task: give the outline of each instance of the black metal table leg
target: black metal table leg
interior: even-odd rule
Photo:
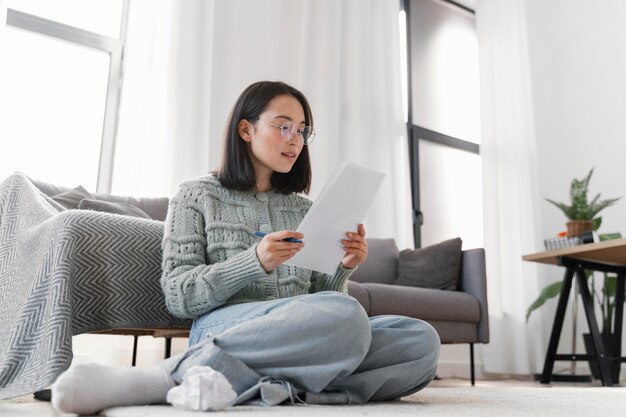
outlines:
[[[567,267],[565,273],[556,312],[544,365],[544,367],[540,382],[545,384],[550,383],[559,341],[571,287],[574,274],[574,269],[570,267]]]
[[[623,315],[624,303],[625,282],[626,276],[625,272],[617,273],[617,280],[615,302],[615,315],[612,352],[613,360],[617,361],[616,370],[616,375],[614,375],[615,383],[619,382],[619,377],[621,362],[622,338]]]
[[[603,386],[612,386],[613,383],[608,360],[605,351],[604,344],[599,331],[592,300],[584,270],[579,268],[576,272],[580,293],[584,308],[595,351],[596,357]]]

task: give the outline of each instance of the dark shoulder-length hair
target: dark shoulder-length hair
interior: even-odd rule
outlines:
[[[299,101],[304,111],[306,126],[313,126],[312,112],[309,103],[303,94],[293,87],[283,82],[261,81],[248,86],[241,94],[235,104],[228,120],[226,128],[221,166],[215,173],[222,185],[230,189],[243,190],[252,190],[256,185],[256,177],[245,142],[238,133],[238,125],[241,120],[247,120],[254,124],[273,98],[282,95],[291,95]],[[309,193],[311,183],[311,168],[308,147],[305,145],[289,173],[274,172],[271,179],[273,190],[280,193]]]

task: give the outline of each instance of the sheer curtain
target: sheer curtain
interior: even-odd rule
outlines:
[[[202,103],[209,100],[203,89],[207,80],[202,62],[207,55],[203,50],[206,40],[204,27],[210,28],[212,23],[209,15],[203,25],[200,14],[205,3],[197,0],[181,2],[169,0],[133,0],[130,4],[122,93],[114,165],[112,192],[125,195],[168,196],[182,179],[200,175],[208,170],[206,159],[208,146],[206,110]]]
[[[6,1],[4,0],[0,0],[0,43],[3,36],[3,32],[6,24],[6,16],[7,18],[6,11]]]
[[[4,40],[4,30],[5,32],[7,14],[6,1],[4,0],[0,0],[0,86],[4,81],[5,77],[4,68],[5,57]],[[1,125],[0,126],[0,145],[3,150],[7,149],[6,138]],[[2,94],[0,94],[0,108],[4,107]],[[2,119],[2,115],[0,115],[0,125]],[[0,178],[1,182],[4,178]]]
[[[314,177],[311,198],[315,197],[339,161],[348,160],[388,174],[366,221],[368,236],[395,237],[400,247],[412,246],[410,198],[405,126],[403,118],[398,19],[399,0],[278,0],[190,1],[182,2],[133,0],[130,14],[126,71],[115,165],[114,192],[138,195],[171,195],[179,181],[203,174],[219,166],[224,125],[235,98],[248,84],[260,80],[282,80],[302,90],[311,101],[318,135],[311,148]]]
[[[482,138],[481,149],[483,164],[485,239],[491,338],[490,344],[483,346],[485,372],[525,374],[540,371],[545,354],[541,320],[525,321],[526,309],[539,293],[538,273],[534,265],[522,262],[521,255],[536,251],[537,242],[541,241],[537,170],[537,162],[524,8],[523,0],[478,0],[476,12],[480,51],[482,119]]]
[[[7,15],[6,0],[0,0],[0,75],[2,75],[2,64],[4,57],[3,41]]]

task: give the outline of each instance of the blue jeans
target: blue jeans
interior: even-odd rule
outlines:
[[[366,312],[354,298],[339,292],[322,292],[274,300],[227,305],[195,319],[191,332],[189,350],[168,360],[168,368],[176,381],[180,382],[185,370],[194,365],[208,365],[224,374],[239,394],[256,384],[262,376],[288,382],[300,392],[342,391],[348,394],[353,403],[393,399],[413,393],[423,388],[435,377],[441,341],[432,326],[421,320],[391,315],[368,318]]]

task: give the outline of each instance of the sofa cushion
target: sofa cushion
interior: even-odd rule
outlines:
[[[142,210],[132,205],[92,199],[82,199],[78,205],[78,209],[91,210],[110,213],[150,219],[150,216]]]
[[[356,299],[370,316],[370,306],[369,295],[367,289],[361,284],[357,282],[352,281],[348,281],[348,294]]]
[[[105,201],[128,204],[138,208],[147,214],[154,220],[164,221],[166,217],[169,201],[168,197],[133,197],[121,196],[104,193],[94,193],[81,198],[88,198]],[[34,179],[30,179],[41,192],[47,196],[51,197],[69,190],[67,187],[59,186]],[[76,208],[81,199],[78,199],[74,208]]]
[[[399,255],[399,262],[398,266],[399,274],[396,284],[408,286],[431,288],[446,290],[456,290],[460,275],[462,259],[462,242],[460,238],[455,238],[433,245],[420,249],[411,249],[403,250]]]
[[[396,281],[398,273],[398,249],[395,243],[394,239],[380,239],[373,238],[367,239],[368,245],[368,257],[364,263],[360,265],[356,271],[351,275],[350,279],[357,282],[373,282],[387,284],[392,284]]]
[[[454,291],[443,291],[434,289],[370,283],[363,283],[369,294],[371,315],[394,314],[426,320],[453,321],[475,323],[480,322],[480,308],[478,300],[473,296],[466,293]]]
[[[92,195],[82,186],[78,186],[71,189],[67,189],[56,194],[51,197],[54,201],[58,203],[67,209],[74,209],[78,208],[80,201],[87,198],[92,198]]]
[[[141,197],[137,198],[135,197],[123,196],[101,193],[96,193],[93,198],[102,201],[108,201],[110,202],[127,204],[138,208],[147,214],[154,220],[164,221],[166,217],[169,201],[168,197]]]
[[[27,177],[42,193],[49,197],[51,197],[64,191],[69,189],[66,187],[59,186],[41,181],[31,178]]]

